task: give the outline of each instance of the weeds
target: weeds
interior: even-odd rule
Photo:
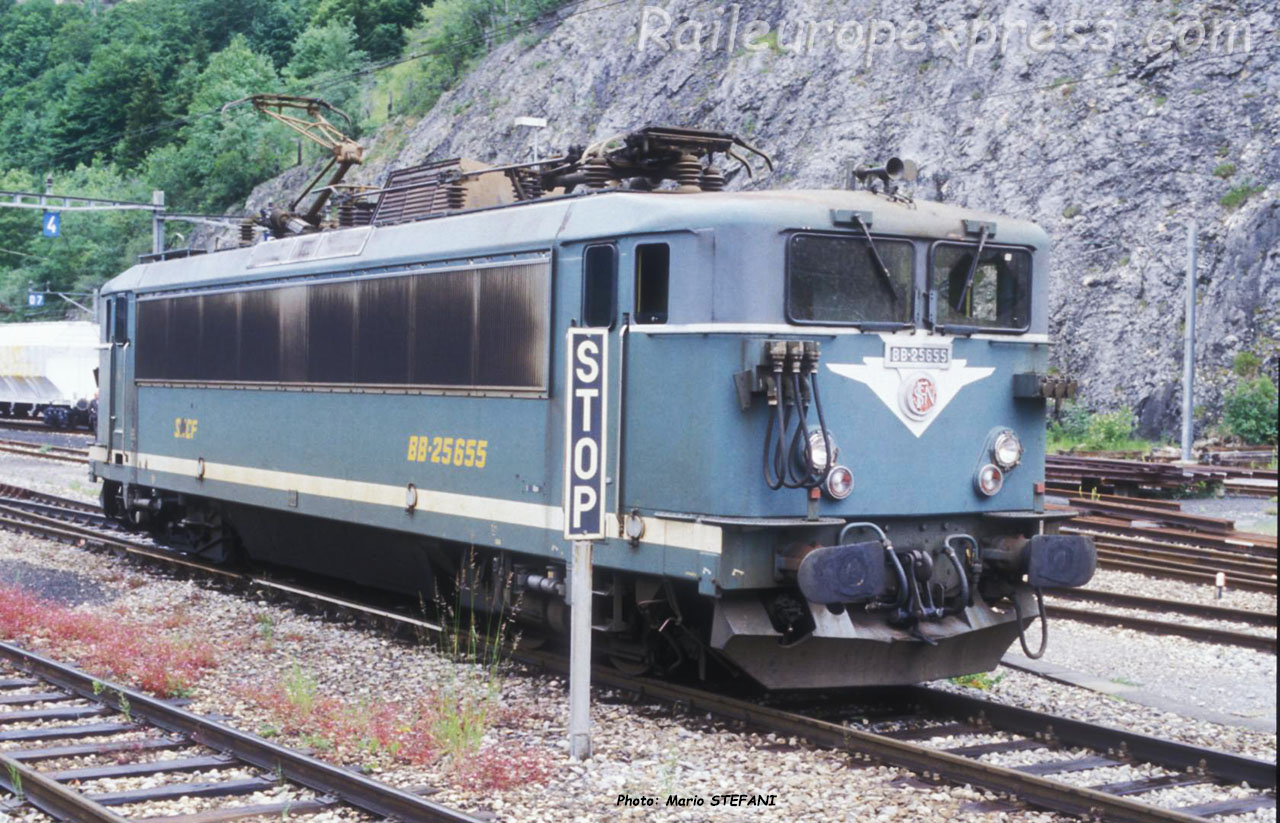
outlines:
[[[11,762],[7,764],[8,777],[11,788],[16,801],[20,805],[25,803],[25,799],[22,781],[21,774],[16,763]]]
[[[260,613],[255,618],[259,635],[266,645],[270,648],[274,643],[276,627],[274,618],[270,615],[265,613]]]
[[[298,664],[294,662],[289,673],[284,680],[284,688],[287,699],[292,707],[303,716],[308,716],[313,712],[318,691],[318,685],[315,678]]]
[[[243,687],[240,696],[257,704],[271,716],[262,728],[291,735],[339,762],[364,765],[379,759],[416,765],[441,765],[459,786],[473,790],[491,790],[544,781],[551,773],[548,756],[542,749],[508,741],[491,742],[494,730],[509,719],[502,705],[503,681],[502,648],[519,640],[511,634],[511,621],[495,611],[472,611],[471,592],[492,591],[495,587],[480,580],[482,571],[472,564],[466,584],[460,579],[453,604],[438,595],[434,599],[443,629],[435,638],[437,650],[452,663],[436,687],[413,702],[392,702],[376,699],[355,702],[325,694],[315,676],[296,663],[274,685]]]
[[[985,691],[990,691],[1002,681],[1006,676],[1003,672],[994,676],[987,672],[980,672],[972,674],[959,676],[950,678],[951,682],[964,687]]]
[[[1047,431],[1047,446],[1049,451],[1066,451],[1078,449],[1093,451],[1148,451],[1154,443],[1133,437],[1134,416],[1127,407],[1110,413],[1092,412],[1082,404],[1067,403],[1059,420],[1050,420]]]
[[[1232,189],[1222,196],[1219,201],[1220,205],[1229,210],[1233,211],[1239,208],[1254,195],[1265,191],[1266,187],[1262,185],[1253,185],[1245,184]]]
[[[0,586],[0,636],[45,645],[56,654],[76,657],[84,668],[124,680],[149,692],[168,697],[187,692],[204,671],[217,665],[213,647],[204,642],[171,639],[172,633],[159,624],[131,621],[115,615],[76,610],[46,601],[21,588]]]

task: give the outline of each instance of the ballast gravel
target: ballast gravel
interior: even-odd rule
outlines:
[[[497,680],[502,720],[486,732],[484,741],[517,740],[545,759],[550,773],[544,782],[494,791],[457,786],[445,762],[413,767],[374,753],[350,765],[365,768],[374,777],[409,790],[433,789],[430,800],[469,811],[483,819],[527,823],[595,823],[602,820],[690,823],[706,821],[801,820],[828,823],[862,821],[988,820],[984,814],[963,810],[968,803],[995,798],[967,787],[893,785],[908,775],[899,769],[854,763],[844,754],[813,749],[797,740],[753,733],[660,707],[631,704],[626,697],[598,690],[593,708],[595,757],[582,763],[568,760],[566,682],[561,678],[507,670]],[[221,593],[194,582],[170,579],[127,568],[114,559],[34,538],[0,532],[0,563],[19,558],[30,564],[76,570],[111,592],[110,608],[130,620],[171,620],[175,615],[223,650],[220,664],[192,690],[190,710],[222,716],[227,723],[250,732],[273,734],[274,741],[304,749],[317,741],[279,733],[269,712],[241,696],[250,690],[296,678],[301,671],[314,681],[317,696],[336,698],[353,706],[374,698],[409,703],[434,690],[472,682],[489,689],[493,681],[473,679],[474,667],[457,665],[426,647],[401,644],[374,632],[239,595]],[[215,802],[201,797],[146,805],[146,815],[190,813],[210,808]],[[720,795],[772,796],[772,806],[711,806]],[[1045,812],[1013,811],[1001,818],[1016,823],[1044,823],[1061,819]],[[238,799],[237,803],[278,801],[289,789]],[[344,812],[325,813],[308,819],[334,821],[360,820]],[[137,788],[146,781],[115,781],[120,788]],[[667,805],[669,798],[683,798],[698,805]]]
[[[407,790],[428,790],[432,801],[463,809],[483,819],[527,823],[595,823],[602,820],[684,823],[793,820],[820,823],[859,821],[1057,821],[1057,815],[1032,811],[986,812],[965,810],[967,804],[995,799],[973,788],[924,785],[895,768],[855,763],[847,755],[814,749],[797,740],[764,735],[662,707],[631,703],[629,698],[598,689],[594,696],[594,757],[582,763],[567,759],[565,680],[504,667],[495,672],[453,662],[427,647],[406,645],[349,623],[332,622],[269,602],[153,574],[102,555],[30,537],[0,531],[0,568],[12,561],[77,574],[104,591],[105,603],[79,608],[112,609],[124,619],[169,622],[180,635],[187,627],[220,649],[220,665],[205,675],[190,694],[192,710],[220,716],[226,723],[296,748],[315,747],[319,741],[285,733],[251,695],[272,687],[303,682],[318,696],[354,706],[377,699],[408,705],[430,693],[455,694],[496,689],[498,709],[482,743],[518,742],[550,767],[546,780],[496,791],[462,787],[445,760],[413,767],[374,751],[347,764]],[[1275,736],[1186,718],[1015,671],[1000,670],[986,696],[999,701],[1274,760]],[[147,815],[188,813],[208,808],[213,801],[189,798],[146,808]],[[1193,680],[1206,664],[1168,654],[1169,677]],[[710,805],[718,795],[773,796],[772,807]],[[1033,762],[1062,754],[1034,750],[1004,753],[1011,762]],[[320,822],[364,820],[341,809],[307,817]],[[70,481],[51,470],[46,475],[48,490],[69,495]],[[279,788],[235,802],[275,802],[294,790]],[[25,823],[45,823],[42,815],[25,809],[10,817]],[[1275,821],[1274,810],[1262,810],[1238,820]],[[945,681],[933,686],[975,694],[972,688]],[[499,763],[493,768],[517,770],[519,765]],[[1197,645],[1190,645],[1188,654],[1204,655]]]
[[[1109,569],[1098,569],[1086,588],[1172,600],[1264,612],[1274,615],[1277,609],[1277,596],[1269,593],[1240,590],[1231,588],[1229,578],[1222,599],[1218,599],[1216,587],[1206,584],[1198,584],[1164,578],[1147,577],[1136,573]]]

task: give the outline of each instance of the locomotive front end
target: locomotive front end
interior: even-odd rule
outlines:
[[[726,534],[709,644],[765,687],[784,689],[911,683],[992,669],[1019,638],[1027,655],[1040,656],[1046,637],[1042,589],[1082,586],[1093,577],[1097,551],[1088,537],[1057,534],[1055,524],[1071,514],[1044,507],[1045,405],[1074,392],[1073,383],[1049,374],[1046,311],[1047,240],[1034,225],[932,204],[906,204],[875,196],[872,210],[831,209],[831,226],[784,232],[787,333],[745,336],[734,377],[742,434],[754,434],[736,468],[754,475],[746,503],[754,518],[722,519]]]

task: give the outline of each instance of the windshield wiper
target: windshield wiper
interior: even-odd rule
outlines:
[[[982,225],[980,232],[978,245],[970,264],[962,291],[953,307],[954,311],[961,312],[973,282],[978,264],[988,236],[988,226]]]
[[[885,286],[889,292],[895,304],[900,302],[900,298],[892,277],[886,265],[880,255],[871,236],[867,225],[859,214],[853,213],[852,218],[862,230],[876,264]]]

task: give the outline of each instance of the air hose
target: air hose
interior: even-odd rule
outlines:
[[[773,408],[770,414],[765,436],[762,466],[765,482],[771,489],[792,488],[812,489],[820,487],[834,461],[829,433],[827,429],[817,382],[817,350],[807,348],[801,351],[792,350],[785,359],[790,361],[790,381],[784,377],[784,360],[776,355],[773,360],[772,376],[777,395],[769,400]],[[814,458],[808,420],[810,397],[815,410],[827,455],[824,465],[818,466]],[[801,368],[802,361],[808,365],[807,374]],[[796,456],[802,456],[803,464],[798,466]]]
[[[1043,595],[1040,588],[1036,586],[1034,590],[1038,608],[1038,614],[1042,627],[1042,635],[1039,647],[1034,653],[1029,649],[1026,639],[1022,613],[1016,594],[1011,597],[1018,625],[1020,643],[1024,653],[1029,659],[1038,659],[1042,657],[1047,647],[1047,620]]]

